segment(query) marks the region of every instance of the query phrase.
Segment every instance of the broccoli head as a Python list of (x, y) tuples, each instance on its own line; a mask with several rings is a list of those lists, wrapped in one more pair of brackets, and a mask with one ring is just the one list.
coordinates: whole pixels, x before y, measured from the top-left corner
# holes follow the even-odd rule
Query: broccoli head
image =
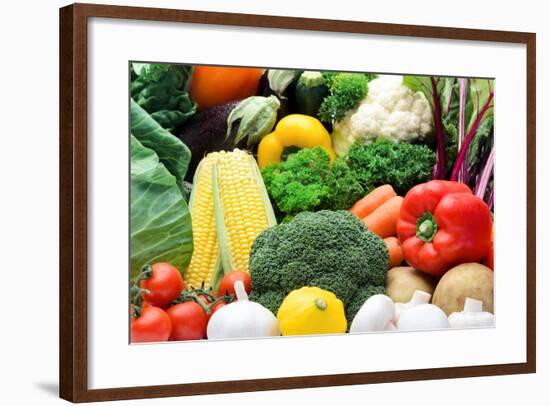
[[(363, 290), (373, 289), (384, 290), (389, 259), (387, 249), (383, 240), (367, 229), (364, 223), (348, 211), (336, 211), (323, 210), (316, 212), (302, 212), (295, 216), (291, 221), (269, 228), (258, 235), (251, 248), (249, 267), (253, 294), (250, 300), (255, 300), (276, 313), (284, 297), (293, 290), (306, 286), (315, 286), (332, 292), (348, 307)], [(349, 313), (349, 323), (357, 309)]]

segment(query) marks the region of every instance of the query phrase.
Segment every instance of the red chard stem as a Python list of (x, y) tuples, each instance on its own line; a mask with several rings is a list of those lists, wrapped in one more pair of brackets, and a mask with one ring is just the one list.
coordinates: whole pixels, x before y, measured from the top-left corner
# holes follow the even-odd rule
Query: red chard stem
[(471, 142), (486, 112), (490, 108), (493, 97), (493, 93), (491, 92), (488, 97), (486, 102), (481, 110), (478, 114), (463, 144), (460, 149), (451, 175), (450, 180), (457, 181), (460, 170), (466, 158), (468, 149)]
[(494, 145), (488, 157), (485, 165), (477, 184), (475, 191), (476, 196), (477, 196), (483, 200), (485, 196), (485, 194), (490, 177), (493, 170), (494, 164), (494, 158), (495, 150)]
[(437, 90), (436, 78), (432, 77), (431, 78), (432, 95), (434, 104), (433, 117), (437, 140), (437, 161), (434, 167), (433, 176), (434, 179), (443, 179), (445, 176), (446, 165), (445, 167), (445, 144), (441, 113), (441, 103), (439, 94)]
[[(458, 129), (458, 138), (457, 142), (459, 151), (461, 149), (464, 142), (465, 133), (465, 129), (466, 101), (466, 96), (468, 83), (468, 79), (458, 79), (459, 83), (459, 118)], [(465, 161), (461, 167), (460, 167), (458, 175), (458, 181), (462, 182), (466, 182), (466, 173), (467, 169)]]

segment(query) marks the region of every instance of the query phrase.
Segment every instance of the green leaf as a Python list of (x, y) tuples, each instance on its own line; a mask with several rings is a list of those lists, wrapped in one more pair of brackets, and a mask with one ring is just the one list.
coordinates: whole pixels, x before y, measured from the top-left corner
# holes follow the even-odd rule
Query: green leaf
[(176, 177), (178, 185), (182, 182), (186, 174), (191, 157), (191, 153), (187, 146), (175, 136), (165, 129), (151, 116), (132, 99), (130, 102), (130, 122), (131, 132), (137, 140), (146, 147), (153, 149), (158, 156), (160, 160), (172, 175)]
[(135, 279), (143, 265), (158, 262), (167, 262), (175, 266), (182, 272), (189, 263), (193, 250), (193, 244), (190, 211), (176, 183), (175, 179), (161, 162), (154, 151), (142, 145), (132, 134), (130, 140), (131, 169), (130, 204), (130, 249), (131, 279)]
[(491, 147), (492, 142), (492, 137), (491, 137), (493, 128), (494, 118), (492, 114), (484, 116), (485, 117), (478, 127), (473, 139), (472, 140), (468, 149), (467, 159), (468, 165), (473, 165), (483, 157), (485, 156), (488, 151)]
[(192, 71), (191, 65), (151, 64), (132, 63), (132, 80), (130, 85), (132, 98), (158, 122), (161, 126), (170, 131), (174, 130), (182, 125), (196, 113), (197, 107), (188, 94), (186, 90)]
[[(467, 128), (469, 132), (478, 114), (487, 100), (489, 96), (490, 91), (494, 86), (494, 81), (490, 80), (482, 79), (469, 79), (469, 87), (468, 102), (471, 103), (471, 111), (469, 116), (467, 116)], [(492, 114), (492, 107), (486, 111), (484, 118)]]

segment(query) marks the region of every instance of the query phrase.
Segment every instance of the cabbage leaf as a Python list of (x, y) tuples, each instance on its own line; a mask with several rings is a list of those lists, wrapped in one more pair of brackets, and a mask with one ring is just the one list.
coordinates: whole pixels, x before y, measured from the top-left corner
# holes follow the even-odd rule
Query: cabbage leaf
[(188, 147), (178, 138), (165, 129), (150, 115), (132, 99), (130, 101), (130, 120), (131, 132), (136, 139), (144, 146), (154, 150), (160, 160), (171, 174), (176, 177), (178, 186), (181, 190), (183, 180), (186, 174), (191, 157), (191, 153)]
[(158, 262), (167, 262), (175, 266), (182, 272), (189, 263), (193, 250), (193, 244), (190, 212), (175, 178), (167, 169), (153, 150), (144, 146), (132, 133), (130, 139), (131, 170), (130, 209), (130, 246), (131, 280), (135, 279), (143, 265)]
[(155, 64), (131, 63), (131, 78), (130, 89), (132, 99), (151, 115), (151, 117), (167, 130), (173, 132), (184, 124), (196, 113), (197, 105), (192, 100), (187, 92), (192, 70), (191, 65), (167, 64)]

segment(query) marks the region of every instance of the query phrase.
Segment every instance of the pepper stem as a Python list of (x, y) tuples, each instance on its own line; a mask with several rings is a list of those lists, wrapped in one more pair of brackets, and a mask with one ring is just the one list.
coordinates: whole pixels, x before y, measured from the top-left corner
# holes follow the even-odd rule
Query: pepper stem
[(435, 218), (432, 213), (428, 212), (424, 212), (417, 220), (416, 225), (416, 235), (421, 241), (426, 242), (431, 242), (433, 239), (438, 229), (438, 226)]
[(316, 299), (315, 302), (316, 307), (321, 310), (326, 310), (327, 306), (327, 302), (322, 299)]

